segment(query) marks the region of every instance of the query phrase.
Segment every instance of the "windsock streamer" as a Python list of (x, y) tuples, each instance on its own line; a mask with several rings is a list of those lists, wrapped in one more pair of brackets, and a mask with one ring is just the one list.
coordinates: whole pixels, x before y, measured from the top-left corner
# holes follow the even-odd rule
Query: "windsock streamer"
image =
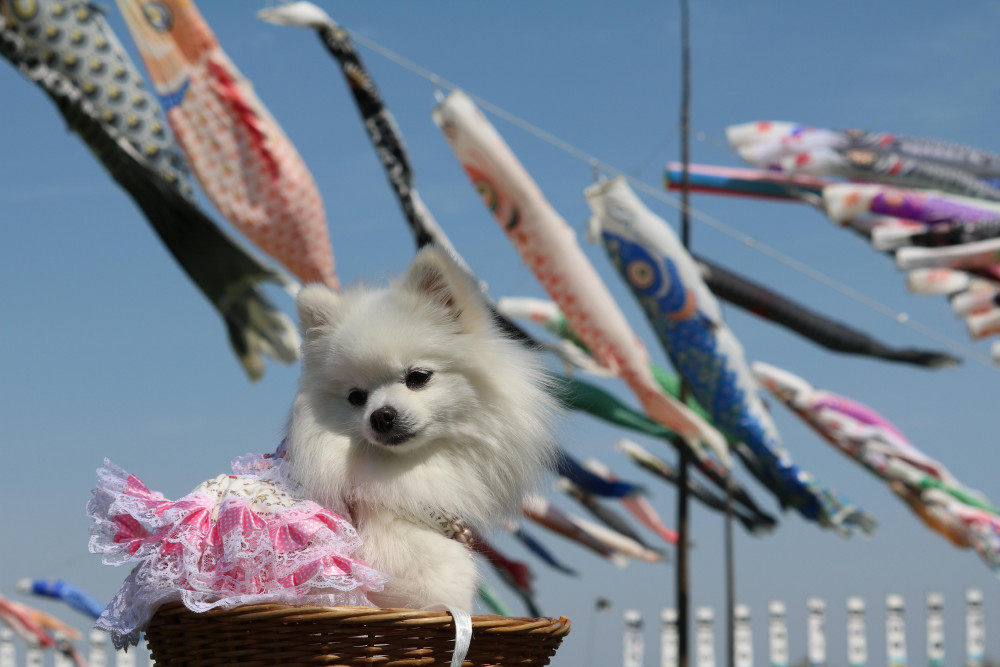
[(548, 500), (539, 496), (533, 496), (524, 503), (523, 508), (524, 516), (541, 526), (589, 549), (600, 556), (609, 560), (619, 568), (625, 568), (627, 561), (614, 547), (597, 537), (583, 526), (580, 520), (576, 520), (552, 505)]
[[(799, 175), (790, 175), (770, 170), (725, 167), (693, 164), (688, 169), (690, 191), (708, 194), (742, 196), (776, 200), (804, 201), (810, 203), (819, 203), (820, 194), (823, 188), (829, 181), (809, 176)], [(682, 188), (683, 170), (681, 163), (670, 162), (666, 165), (664, 173), (664, 188), (670, 190), (678, 190)]]
[(980, 339), (996, 335), (1000, 332), (1000, 308), (992, 308), (983, 312), (969, 314), (965, 319), (970, 335), (973, 339)]
[(1000, 237), (988, 240), (938, 248), (903, 247), (896, 252), (896, 261), (898, 269), (907, 270), (923, 268), (983, 269), (1000, 264)]
[(567, 363), (567, 371), (577, 368), (597, 377), (611, 377), (617, 373), (602, 365), (587, 347), (572, 331), (558, 306), (552, 301), (528, 297), (501, 297), (496, 304), (498, 316), (508, 320), (526, 320), (542, 326), (548, 331), (559, 337), (555, 345), (547, 343), (543, 346), (551, 349)]
[(645, 548), (649, 548), (642, 538), (622, 516), (606, 505), (600, 502), (598, 498), (577, 486), (565, 478), (558, 478), (556, 482), (556, 488), (562, 491), (575, 500), (595, 518), (606, 527), (636, 542)]
[(621, 176), (589, 187), (584, 193), (593, 213), (591, 224), (599, 233), (610, 258), (642, 306), (665, 349), (698, 403), (708, 412), (715, 424), (732, 438), (748, 446), (763, 482), (776, 496), (784, 507), (793, 506), (802, 516), (846, 535), (854, 527), (868, 534), (873, 527), (870, 518), (844, 498), (828, 488), (793, 463), (780, 442), (778, 432), (757, 393), (757, 384), (745, 361), (742, 347), (723, 321), (719, 305), (700, 276), (700, 270), (666, 223), (645, 207)]
[(508, 522), (505, 527), (512, 536), (549, 566), (558, 571), (570, 576), (579, 576), (576, 571), (560, 562), (542, 543), (527, 532), (519, 525), (512, 522)]
[(572, 230), (547, 201), (539, 188), (495, 129), (466, 95), (455, 90), (433, 111), (433, 117), (468, 175), (523, 259), (552, 298), (559, 305), (573, 329), (603, 365), (619, 372), (652, 418), (678, 433), (693, 446), (706, 446), (728, 468), (731, 461), (723, 436), (682, 404), (661, 391), (650, 373), (648, 354), (631, 328), (608, 289), (581, 249)]
[(955, 294), (950, 300), (954, 315), (964, 317), (972, 314), (986, 312), (1000, 305), (1000, 286), (991, 284), (981, 284)]
[(852, 458), (881, 479), (931, 528), (959, 547), (973, 547), (990, 567), (1000, 574), (1000, 512), (982, 495), (961, 485), (945, 467), (916, 448), (890, 423), (871, 409), (846, 398), (814, 389), (804, 380), (788, 372), (763, 363), (754, 363), (754, 371), (762, 384), (838, 450)]
[[(30, 53), (24, 42), (12, 29), (0, 29), (0, 53), (49, 96), (74, 132), (79, 135), (112, 176), (135, 201), (170, 252), (196, 285), (223, 316), (231, 345), (248, 375), (255, 380), (262, 375), (264, 368), (263, 354), (267, 354), (284, 363), (297, 360), (299, 339), (295, 326), (288, 317), (274, 307), (259, 287), (261, 282), (271, 282), (287, 287), (291, 286), (281, 274), (245, 251), (222, 231), (183, 192), (183, 174), (169, 171), (169, 164), (151, 162), (146, 155), (168, 153), (168, 148), (152, 150), (147, 145), (138, 150), (125, 134), (106, 121), (109, 111), (89, 101), (87, 80), (78, 86)], [(114, 44), (108, 31), (91, 36), (94, 40), (103, 39), (110, 50)], [(123, 63), (115, 60), (100, 66), (114, 69), (119, 66), (128, 71)], [(97, 21), (99, 15), (90, 15), (90, 21)], [(76, 17), (87, 8), (81, 5)], [(155, 105), (155, 100), (148, 99), (146, 104)]]
[(781, 122), (761, 121), (728, 127), (726, 132), (731, 144), (743, 159), (756, 166), (782, 169), (788, 173), (801, 173), (818, 176), (836, 175), (855, 180), (893, 183), (910, 187), (931, 188), (984, 199), (1000, 200), (996, 169), (998, 156), (975, 148), (929, 139), (898, 137), (892, 134), (854, 130), (840, 131)]
[[(617, 529), (608, 528), (574, 515), (562, 512), (540, 497), (534, 497), (524, 504), (524, 514), (536, 522), (540, 516), (545, 521), (538, 521), (543, 525), (590, 548), (599, 545), (598, 553), (606, 550), (609, 560), (623, 568), (626, 563), (622, 556), (650, 563), (658, 562), (664, 560), (665, 554), (647, 547), (634, 538), (624, 534)], [(616, 517), (609, 521), (620, 527), (622, 523), (620, 518)], [(603, 519), (607, 520), (611, 513), (599, 511)]]
[[(884, 132), (870, 132), (856, 129), (838, 130), (812, 127), (790, 122), (774, 121), (758, 121), (726, 127), (726, 133), (729, 144), (743, 156), (746, 149), (777, 145), (783, 151), (778, 155), (765, 156), (771, 160), (792, 156), (807, 148), (826, 147), (839, 149), (864, 148), (886, 153), (894, 153), (921, 160), (948, 166), (987, 179), (1000, 179), (1000, 155), (970, 146), (935, 139), (905, 136)], [(762, 154), (759, 148), (750, 152), (746, 155)]]
[(955, 365), (961, 361), (948, 353), (909, 348), (893, 348), (860, 331), (831, 319), (703, 258), (698, 257), (698, 261), (703, 279), (714, 294), (720, 298), (758, 316), (781, 325), (832, 351), (867, 356), (932, 368)]
[[(632, 461), (644, 469), (663, 480), (675, 486), (679, 484), (680, 475), (676, 469), (646, 450), (636, 443), (626, 439), (621, 439), (616, 446), (617, 450), (629, 457)], [(716, 495), (689, 476), (688, 481), (688, 489), (692, 496), (708, 508), (721, 512), (726, 512), (724, 499)], [(771, 523), (758, 521), (744, 509), (734, 505), (733, 510), (734, 516), (749, 532), (759, 534), (770, 532), (776, 526), (772, 519)]]
[[(259, 10), (258, 18), (278, 25), (310, 28), (316, 30), (323, 44), (338, 62), (360, 115), (365, 129), (411, 230), (418, 249), (432, 243), (445, 249), (473, 279), (472, 271), (450, 241), (420, 197), (414, 183), (414, 174), (402, 135), (391, 113), (385, 106), (371, 75), (362, 61), (348, 32), (340, 26), (319, 7), (309, 2), (299, 1)], [(549, 348), (533, 339), (506, 316), (500, 312), (483, 288), (483, 299), (502, 329), (518, 341), (530, 347)], [(562, 345), (552, 349), (568, 367), (581, 366), (593, 372), (596, 365), (568, 345)]]
[(334, 289), (339, 288), (323, 203), (312, 175), (287, 137), (255, 94), (253, 88), (224, 53), (207, 23), (190, 0), (162, 0), (153, 3), (140, 0), (116, 0), (166, 111), (167, 117), (205, 193), (224, 216), (266, 254), (276, 259), (303, 282), (321, 282)]
[(385, 106), (372, 77), (361, 60), (347, 31), (342, 28), (319, 7), (309, 2), (301, 1), (262, 9), (257, 14), (258, 18), (279, 25), (303, 27), (315, 29), (324, 45), (339, 63), (349, 89), (359, 111), (364, 127), (383, 166), (406, 219), (412, 230), (419, 249), (430, 242), (445, 249), (464, 266), (451, 244), (421, 199), (414, 185), (413, 172), (403, 139), (393, 116)]
[(555, 473), (571, 481), (576, 486), (587, 493), (599, 496), (624, 499), (637, 496), (645, 492), (644, 488), (636, 484), (618, 479), (617, 477), (597, 474), (588, 466), (583, 465), (573, 458), (564, 450), (560, 449), (553, 467)]
[(913, 221), (909, 226), (875, 230), (872, 239), (877, 249), (890, 250), (905, 245), (931, 246), (952, 245), (992, 239), (1000, 236), (1000, 206), (995, 202), (973, 200), (870, 184), (837, 184), (824, 187), (823, 198), (830, 216), (838, 219), (849, 218), (866, 212)]
[(9, 627), (23, 640), (30, 643), (37, 642), (42, 648), (51, 648), (55, 646), (55, 640), (47, 631), (41, 619), (36, 614), (36, 610), (17, 602), (10, 600), (4, 596), (0, 596), (0, 620)]
[[(628, 406), (612, 394), (597, 386), (574, 377), (550, 374), (550, 389), (563, 406), (569, 409), (585, 412), (605, 421), (654, 437), (665, 440), (677, 449), (686, 446), (678, 436), (653, 420)], [(746, 509), (754, 526), (769, 529), (776, 525), (776, 520), (759, 506), (744, 488), (732, 479), (734, 487), (734, 500)], [(697, 457), (698, 450), (693, 450), (692, 463), (703, 475), (719, 488), (724, 489), (730, 476), (712, 459)]]
[(529, 567), (524, 563), (510, 559), (503, 554), (479, 534), (474, 534), (472, 542), (472, 549), (485, 558), (498, 574), (503, 582), (523, 601), (530, 615), (538, 618), (541, 614), (535, 601), (532, 583), (534, 576)]
[(477, 588), (477, 597), (492, 613), (503, 616), (512, 616), (510, 609), (495, 590), (485, 582), (481, 582)]
[(62, 600), (74, 609), (87, 616), (96, 619), (100, 616), (106, 606), (78, 587), (58, 579), (24, 579), (17, 583), (17, 590), (21, 593), (30, 594)]
[(761, 385), (813, 427), (822, 437), (852, 458), (858, 459), (880, 474), (884, 474), (890, 458), (897, 458), (923, 470), (948, 483), (955, 483), (955, 478), (943, 465), (921, 452), (891, 423), (873, 410), (850, 399), (825, 391), (816, 390), (803, 379), (785, 370), (760, 362), (754, 362), (753, 371)]
[[(664, 541), (670, 544), (676, 544), (678, 540), (677, 532), (667, 527), (651, 504), (645, 497), (633, 496), (620, 499), (622, 503), (632, 516), (647, 528), (659, 535)], [(590, 458), (583, 463), (589, 471), (603, 479), (613, 482), (619, 478), (611, 470), (611, 469), (596, 459)]]
[(906, 287), (911, 293), (922, 295), (953, 295), (971, 288), (973, 277), (967, 272), (944, 268), (926, 268), (924, 269), (914, 269), (907, 272)]

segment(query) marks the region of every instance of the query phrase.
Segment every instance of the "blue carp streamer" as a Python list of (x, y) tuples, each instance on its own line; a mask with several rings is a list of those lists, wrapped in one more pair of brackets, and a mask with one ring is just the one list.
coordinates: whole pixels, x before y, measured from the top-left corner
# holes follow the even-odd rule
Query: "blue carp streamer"
[(592, 223), (614, 265), (639, 301), (678, 373), (683, 377), (696, 400), (708, 411), (715, 425), (736, 441), (742, 441), (753, 458), (748, 466), (777, 497), (784, 507), (794, 507), (802, 516), (846, 535), (852, 527), (869, 534), (875, 525), (873, 519), (793, 463), (782, 445), (776, 428), (757, 393), (757, 385), (745, 361), (742, 346), (722, 320), (720, 307), (700, 276), (698, 267), (665, 222), (646, 208), (621, 177), (593, 185), (585, 193), (594, 215)]

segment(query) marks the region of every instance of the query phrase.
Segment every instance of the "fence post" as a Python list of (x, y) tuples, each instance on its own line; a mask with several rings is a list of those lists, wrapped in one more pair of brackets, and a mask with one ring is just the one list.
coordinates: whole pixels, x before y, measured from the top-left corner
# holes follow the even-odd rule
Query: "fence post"
[(88, 667), (107, 667), (107, 643), (108, 635), (102, 631), (95, 629), (90, 629), (89, 636)]
[(623, 667), (644, 667), (644, 649), (642, 616), (638, 610), (627, 609), (622, 612), (625, 625), (623, 639)]
[(891, 594), (886, 596), (886, 624), (887, 660), (889, 667), (906, 667), (906, 651), (904, 609), (904, 597), (897, 595)]
[(847, 654), (849, 667), (865, 667), (867, 660), (867, 650), (865, 616), (865, 603), (862, 597), (847, 597)]
[(927, 607), (926, 628), (926, 648), (929, 667), (944, 667), (945, 661), (945, 642), (943, 612), (944, 597), (941, 593), (927, 593), (926, 600)]
[(977, 589), (966, 589), (966, 667), (982, 667), (985, 649), (985, 629), (982, 592)]
[(712, 608), (705, 606), (696, 608), (696, 645), (697, 667), (715, 667), (714, 634), (713, 624), (714, 620), (714, 612)]
[(789, 667), (786, 609), (785, 604), (780, 601), (772, 600), (769, 604), (769, 642), (771, 667)]
[(26, 642), (27, 647), (25, 653), (25, 667), (43, 667), (44, 663), (44, 655), (40, 644), (37, 639), (32, 638), (30, 641)]
[(807, 654), (810, 667), (825, 667), (826, 662), (825, 619), (825, 602), (817, 598), (808, 598), (807, 603), (808, 614), (807, 619)]
[(753, 667), (753, 648), (750, 609), (747, 605), (737, 604), (734, 610), (734, 623), (735, 667)]
[(668, 608), (661, 609), (661, 667), (678, 667), (678, 615), (676, 609)]
[(13, 631), (6, 627), (0, 628), (0, 667), (17, 667), (16, 660), (16, 649), (14, 643), (14, 635)]

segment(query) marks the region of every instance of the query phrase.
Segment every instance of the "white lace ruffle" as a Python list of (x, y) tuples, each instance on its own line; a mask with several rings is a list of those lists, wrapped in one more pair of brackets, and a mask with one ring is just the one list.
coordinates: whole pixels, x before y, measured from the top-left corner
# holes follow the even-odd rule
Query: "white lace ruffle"
[(259, 603), (371, 606), (366, 593), (382, 590), (386, 577), (363, 562), (349, 557), (361, 544), (356, 532), (347, 520), (328, 509), (297, 496), (282, 475), (282, 459), (251, 455), (233, 460), (233, 474), (206, 481), (180, 500), (170, 501), (109, 461), (98, 472), (98, 483), (87, 509), (92, 520), (90, 550), (110, 565), (137, 564), (95, 625), (112, 633), (116, 649), (138, 641), (138, 633), (159, 606), (178, 599), (194, 612)]

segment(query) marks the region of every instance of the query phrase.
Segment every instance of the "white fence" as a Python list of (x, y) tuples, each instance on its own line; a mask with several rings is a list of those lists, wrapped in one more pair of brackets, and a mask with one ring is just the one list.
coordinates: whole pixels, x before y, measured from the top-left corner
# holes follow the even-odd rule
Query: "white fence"
[[(976, 589), (968, 589), (965, 595), (965, 614), (964, 651), (957, 648), (949, 649), (950, 657), (946, 664), (943, 612), (944, 596), (930, 592), (925, 599), (926, 617), (926, 654), (909, 661), (910, 665), (941, 667), (947, 664), (980, 667), (984, 664), (985, 630), (982, 592)], [(908, 663), (906, 649), (905, 601), (902, 596), (889, 594), (884, 600), (885, 610), (884, 640), (887, 667), (905, 667)], [(868, 658), (864, 599), (849, 596), (846, 601), (847, 621), (846, 630), (848, 667), (875, 667)], [(810, 667), (827, 667), (826, 619), (827, 602), (811, 597), (806, 603), (807, 660)], [(768, 642), (769, 660), (765, 667), (789, 667), (788, 642), (788, 622), (785, 603), (773, 600), (769, 605)], [(697, 607), (695, 625), (695, 652), (693, 664), (697, 667), (716, 667), (714, 613), (710, 607)], [(737, 605), (735, 611), (735, 650), (737, 667), (753, 667), (753, 654), (749, 607)], [(625, 610), (625, 667), (640, 667), (644, 653), (641, 634), (642, 620), (638, 610)], [(662, 609), (660, 667), (677, 667), (677, 615), (674, 609)]]
[[(154, 663), (144, 641), (126, 652), (114, 650), (108, 634), (98, 630), (90, 630), (84, 639), (73, 642), (86, 660), (88, 667), (145, 667)], [(11, 630), (5, 627), (0, 629), (0, 667), (75, 667), (72, 658), (58, 651), (52, 649), (42, 650), (38, 645), (28, 645), (16, 638)]]

